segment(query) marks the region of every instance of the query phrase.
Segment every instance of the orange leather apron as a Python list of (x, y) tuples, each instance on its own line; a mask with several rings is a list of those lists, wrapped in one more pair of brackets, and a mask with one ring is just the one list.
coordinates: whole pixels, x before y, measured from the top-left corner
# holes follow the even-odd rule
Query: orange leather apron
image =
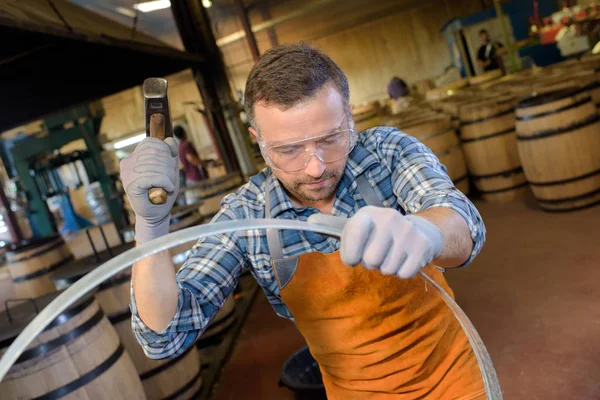
[[(460, 325), (438, 294), (419, 277), (407, 280), (383, 275), (376, 271), (369, 271), (360, 266), (352, 268), (343, 264), (337, 252), (331, 254), (311, 253), (284, 259), (278, 230), (267, 230), (267, 238), (272, 260), (271, 265), (276, 275), (281, 297), (292, 314), (299, 330), (304, 337), (313, 356), (319, 364), (329, 400), (373, 399), (437, 399), (460, 400), (485, 399), (483, 380), (473, 351)], [(357, 178), (359, 192), (368, 204), (381, 206), (382, 202), (364, 176)], [(423, 270), (452, 296), (454, 296), (440, 270), (430, 264)], [(266, 190), (266, 218), (270, 218), (270, 198)]]

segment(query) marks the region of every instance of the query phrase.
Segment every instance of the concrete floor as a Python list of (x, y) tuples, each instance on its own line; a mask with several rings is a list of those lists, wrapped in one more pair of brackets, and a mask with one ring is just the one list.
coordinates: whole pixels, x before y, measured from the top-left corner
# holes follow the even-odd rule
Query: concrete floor
[[(600, 207), (564, 214), (548, 214), (536, 209), (530, 198), (524, 203), (497, 205), (476, 202), (487, 226), (487, 243), (479, 257), (467, 268), (446, 273), (458, 301), (475, 325), (487, 346), (497, 370), (505, 399), (551, 400), (556, 399), (600, 399), (600, 236)], [(224, 370), (215, 398), (219, 400), (250, 399), (294, 399), (289, 390), (277, 387), (280, 367), (291, 353), (303, 346), (303, 339), (292, 324), (275, 316), (265, 297), (259, 294), (232, 358)]]

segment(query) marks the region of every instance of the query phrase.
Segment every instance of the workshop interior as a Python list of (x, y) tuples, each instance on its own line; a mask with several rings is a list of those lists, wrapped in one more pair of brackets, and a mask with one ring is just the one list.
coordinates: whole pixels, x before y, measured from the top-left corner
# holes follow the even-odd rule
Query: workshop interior
[[(381, 126), (392, 127), (423, 143), (440, 162), (455, 188), (473, 203), (485, 223), (485, 243), (478, 256), (464, 268), (448, 268), (443, 273), (450, 292), (421, 276), (415, 276), (430, 296), (438, 296), (460, 323), (478, 360), (486, 390), (480, 399), (600, 399), (600, 344), (600, 286), (600, 49), (600, 0), (0, 0), (0, 33), (4, 37), (0, 59), (0, 245), (0, 357), (0, 373), (0, 398), (9, 399), (319, 399), (328, 399), (321, 365), (296, 324), (278, 316), (258, 279), (263, 272), (243, 267), (235, 287), (203, 332), (183, 353), (164, 359), (150, 359), (132, 331), (132, 264), (123, 261), (145, 245), (136, 244), (136, 211), (127, 194), (121, 165), (148, 137), (171, 142), (193, 153), (193, 177), (178, 160), (178, 193), (172, 194), (157, 186), (148, 190), (149, 201), (156, 206), (174, 200), (168, 223), (174, 246), (168, 250), (176, 271), (185, 264), (200, 236), (205, 235), (225, 200), (271, 165), (260, 137), (252, 134), (253, 119), (245, 110), (245, 88), (250, 71), (263, 54), (279, 46), (301, 42), (325, 52), (347, 75), (354, 132), (365, 140)], [(174, 236), (192, 227), (196, 236)], [(24, 347), (19, 340), (35, 330)], [(389, 89), (400, 81), (402, 91)]]

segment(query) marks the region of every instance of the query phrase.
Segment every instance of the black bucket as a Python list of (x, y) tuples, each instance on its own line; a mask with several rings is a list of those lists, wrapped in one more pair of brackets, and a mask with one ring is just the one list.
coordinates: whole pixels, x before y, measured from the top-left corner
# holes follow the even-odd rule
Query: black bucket
[(310, 353), (308, 347), (304, 347), (292, 355), (282, 366), (281, 371), (279, 386), (284, 386), (292, 390), (295, 394), (296, 400), (326, 400), (326, 396), (321, 373), (318, 364)]

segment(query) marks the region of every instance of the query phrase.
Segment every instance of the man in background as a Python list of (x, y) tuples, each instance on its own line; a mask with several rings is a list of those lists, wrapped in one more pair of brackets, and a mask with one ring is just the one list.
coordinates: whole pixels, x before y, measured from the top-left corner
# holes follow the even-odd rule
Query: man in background
[(483, 29), (479, 33), (482, 43), (483, 43), (479, 49), (478, 54), (478, 61), (484, 72), (485, 72), (501, 68), (501, 57), (506, 54), (506, 50), (503, 45), (503, 44), (497, 41), (492, 41), (487, 30)]
[[(196, 184), (203, 180), (208, 178), (208, 173), (202, 161), (199, 157), (192, 143), (187, 138), (186, 130), (181, 126), (176, 126), (173, 133), (176, 138), (179, 139), (179, 147), (178, 145), (180, 165), (185, 174), (185, 186), (191, 186)], [(194, 190), (187, 190), (185, 193), (186, 204), (191, 204), (197, 201), (198, 191)]]

